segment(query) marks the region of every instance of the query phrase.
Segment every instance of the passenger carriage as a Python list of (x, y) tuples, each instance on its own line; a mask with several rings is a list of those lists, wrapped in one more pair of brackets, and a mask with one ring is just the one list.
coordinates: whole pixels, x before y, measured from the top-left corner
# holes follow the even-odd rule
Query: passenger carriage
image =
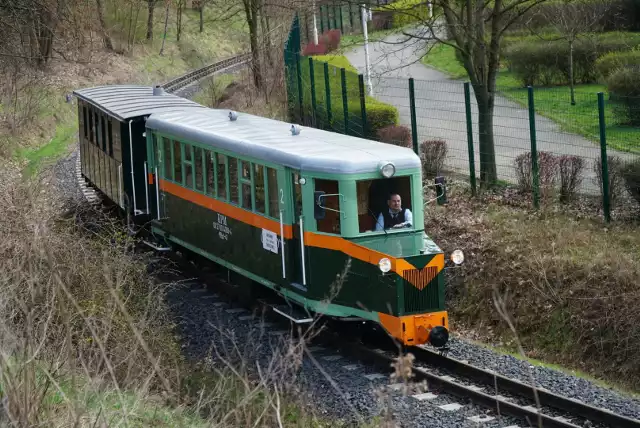
[[(444, 299), (444, 254), (424, 232), (421, 166), (419, 159), (410, 149), (310, 128), (300, 128), (283, 122), (245, 114), (190, 106), (170, 108), (145, 116), (146, 155), (134, 158), (132, 178), (137, 190), (137, 207), (145, 207), (140, 220), (149, 221), (152, 234), (172, 245), (186, 248), (275, 291), (309, 311), (343, 319), (369, 321), (380, 325), (405, 345), (432, 344), (440, 348), (448, 341), (448, 320)], [(413, 224), (409, 228), (375, 231), (376, 219), (391, 192), (400, 194), (403, 206), (413, 212)], [(336, 290), (336, 278), (347, 268), (346, 278)], [(134, 132), (132, 139), (133, 153), (137, 151), (138, 135)], [(138, 186), (140, 176), (145, 184)], [(144, 203), (138, 196), (144, 192)]]

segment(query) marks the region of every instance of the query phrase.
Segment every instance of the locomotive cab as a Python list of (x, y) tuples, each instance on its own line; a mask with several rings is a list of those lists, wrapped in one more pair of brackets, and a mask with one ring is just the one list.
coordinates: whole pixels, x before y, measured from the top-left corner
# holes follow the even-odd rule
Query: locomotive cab
[[(335, 180), (310, 176), (302, 177), (302, 183), (313, 184), (313, 217), (315, 221), (315, 234), (338, 234), (360, 252), (359, 259), (367, 258), (368, 263), (353, 262), (347, 276), (346, 290), (337, 294), (335, 300), (338, 304), (342, 301), (360, 299), (360, 304), (378, 314), (376, 322), (382, 325), (387, 332), (407, 345), (430, 344), (436, 347), (443, 347), (448, 341), (448, 320), (444, 299), (444, 253), (428, 236), (424, 230), (422, 173), (420, 167), (397, 170), (391, 162), (380, 162), (378, 169), (364, 174), (335, 176)], [(402, 209), (410, 210), (410, 223), (398, 228), (384, 228), (382, 213), (389, 210), (388, 201), (391, 195), (400, 195)], [(353, 295), (354, 282), (361, 282), (370, 293), (366, 295)]]

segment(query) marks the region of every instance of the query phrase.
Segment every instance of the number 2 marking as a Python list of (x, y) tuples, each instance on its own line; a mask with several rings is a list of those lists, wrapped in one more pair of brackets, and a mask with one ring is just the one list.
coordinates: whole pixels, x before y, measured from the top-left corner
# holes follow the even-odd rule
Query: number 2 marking
[(280, 203), (284, 205), (284, 192), (282, 188), (279, 189), (280, 195)]

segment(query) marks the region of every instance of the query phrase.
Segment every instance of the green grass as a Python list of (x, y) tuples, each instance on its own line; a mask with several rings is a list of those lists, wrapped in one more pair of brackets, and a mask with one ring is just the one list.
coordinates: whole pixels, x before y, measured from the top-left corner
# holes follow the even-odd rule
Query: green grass
[[(597, 92), (603, 92), (606, 100), (608, 95), (605, 85), (599, 84), (590, 84), (586, 85), (576, 85), (575, 90), (576, 105), (571, 106), (570, 101), (570, 90), (568, 86), (541, 87), (535, 88), (535, 107), (537, 113), (552, 120), (559, 125), (563, 132), (579, 134), (595, 144), (599, 144), (599, 128), (597, 98)], [(635, 153), (640, 153), (640, 129), (635, 127), (618, 125), (619, 120), (610, 104), (606, 104), (605, 111), (605, 117), (607, 140), (608, 146), (617, 150)], [(442, 71), (454, 79), (468, 80), (466, 71), (455, 57), (455, 48), (447, 45), (440, 44), (433, 47), (422, 60), (423, 64)], [(505, 97), (526, 107), (528, 103), (527, 89), (523, 87), (520, 81), (508, 70), (504, 69), (499, 72), (496, 84), (498, 91)]]

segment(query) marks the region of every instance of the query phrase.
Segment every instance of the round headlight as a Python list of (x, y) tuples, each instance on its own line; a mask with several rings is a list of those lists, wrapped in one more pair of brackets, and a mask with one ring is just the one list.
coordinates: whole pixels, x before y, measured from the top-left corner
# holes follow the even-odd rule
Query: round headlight
[(385, 178), (389, 178), (393, 176), (395, 173), (395, 166), (391, 163), (387, 163), (383, 165), (382, 165), (380, 169), (381, 173)]
[(452, 252), (451, 256), (451, 260), (457, 265), (459, 265), (463, 263), (464, 259), (464, 255), (462, 251), (460, 250), (456, 250)]
[(380, 270), (384, 273), (389, 272), (391, 268), (391, 261), (387, 258), (381, 258), (379, 262), (379, 266)]

